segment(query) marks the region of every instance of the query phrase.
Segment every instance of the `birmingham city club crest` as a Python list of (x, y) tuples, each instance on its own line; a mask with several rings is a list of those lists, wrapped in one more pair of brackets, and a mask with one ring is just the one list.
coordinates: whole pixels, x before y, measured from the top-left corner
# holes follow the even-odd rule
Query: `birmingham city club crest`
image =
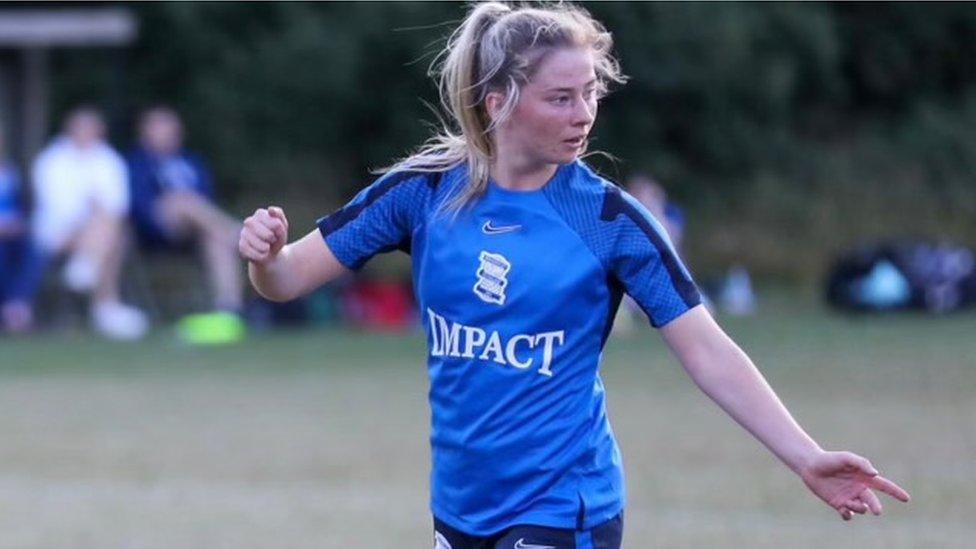
[(485, 302), (503, 305), (506, 299), (505, 290), (508, 284), (507, 275), (511, 268), (510, 262), (502, 255), (485, 251), (481, 251), (479, 256), (480, 264), (476, 273), (477, 279), (473, 289), (474, 293)]

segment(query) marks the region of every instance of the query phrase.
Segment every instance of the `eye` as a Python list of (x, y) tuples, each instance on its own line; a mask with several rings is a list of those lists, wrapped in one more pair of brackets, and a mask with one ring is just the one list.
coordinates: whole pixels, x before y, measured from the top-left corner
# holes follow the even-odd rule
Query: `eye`
[(571, 99), (568, 95), (561, 95), (551, 98), (550, 102), (556, 105), (565, 105), (569, 103)]

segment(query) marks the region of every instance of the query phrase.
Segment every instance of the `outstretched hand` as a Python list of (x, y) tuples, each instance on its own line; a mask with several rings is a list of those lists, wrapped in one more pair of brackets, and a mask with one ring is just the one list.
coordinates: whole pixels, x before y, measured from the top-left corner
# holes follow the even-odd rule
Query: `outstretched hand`
[(893, 482), (881, 476), (868, 460), (850, 452), (823, 452), (817, 455), (799, 474), (809, 489), (821, 499), (837, 511), (844, 520), (850, 520), (854, 513), (863, 514), (870, 510), (875, 515), (880, 515), (882, 511), (882, 504), (873, 490), (883, 492), (902, 502), (908, 502), (910, 497), (906, 491)]

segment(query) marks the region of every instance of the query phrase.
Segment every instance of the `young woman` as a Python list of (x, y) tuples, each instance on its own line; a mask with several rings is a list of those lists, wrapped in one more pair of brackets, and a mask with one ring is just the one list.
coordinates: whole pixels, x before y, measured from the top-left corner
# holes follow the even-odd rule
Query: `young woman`
[(611, 35), (582, 9), (565, 5), (536, 9), (485, 3), (476, 5), (449, 41), (439, 66), (442, 100), (455, 125), (398, 164), (339, 211), (318, 221), (317, 229), (287, 247), (288, 222), (281, 208), (259, 209), (245, 221), (239, 245), (257, 292), (274, 301), (292, 300), (361, 265), (376, 253), (398, 249), (412, 253), (414, 285), (426, 327), (432, 420), (432, 499), (437, 548), (620, 547), (624, 490), (620, 454), (606, 416), (599, 361), (620, 298), (625, 292), (634, 298), (700, 388), (802, 478), (809, 488), (848, 521), (853, 513), (882, 512), (875, 489), (907, 502), (909, 494), (879, 474), (866, 459), (851, 453), (824, 451), (798, 426), (749, 359), (719, 328), (700, 302), (699, 293), (658, 222), (631, 197), (597, 175), (580, 161), (606, 84), (625, 80), (611, 54)]

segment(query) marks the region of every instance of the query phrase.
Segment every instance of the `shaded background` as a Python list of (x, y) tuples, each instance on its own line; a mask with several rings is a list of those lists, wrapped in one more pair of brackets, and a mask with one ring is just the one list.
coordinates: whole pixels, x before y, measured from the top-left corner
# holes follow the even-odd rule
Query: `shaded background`
[[(620, 182), (636, 170), (652, 172), (689, 212), (688, 257), (696, 272), (709, 274), (737, 260), (761, 275), (809, 283), (820, 278), (832, 253), (877, 236), (908, 235), (943, 236), (972, 245), (976, 236), (976, 40), (976, 6), (964, 4), (881, 4), (597, 3), (585, 5), (615, 34), (618, 55), (631, 81), (603, 102), (593, 145), (619, 160), (592, 159), (604, 174)], [(140, 27), (137, 43), (128, 49), (57, 50), (53, 57), (52, 120), (80, 101), (102, 104), (114, 118), (113, 142), (129, 144), (136, 110), (157, 101), (173, 103), (186, 117), (190, 143), (212, 160), (222, 200), (242, 215), (267, 202), (282, 203), (302, 228), (333, 209), (372, 179), (366, 170), (388, 164), (428, 137), (434, 117), (423, 101), (436, 104), (436, 92), (425, 71), (445, 36), (464, 13), (461, 4), (410, 3), (134, 4)]]

